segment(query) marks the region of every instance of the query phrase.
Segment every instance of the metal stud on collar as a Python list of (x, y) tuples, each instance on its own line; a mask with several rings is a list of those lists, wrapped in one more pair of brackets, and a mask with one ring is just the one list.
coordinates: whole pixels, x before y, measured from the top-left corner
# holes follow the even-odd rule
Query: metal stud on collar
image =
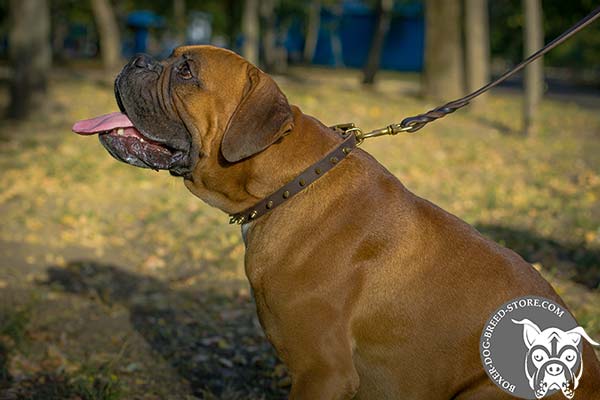
[(347, 124), (347, 129), (335, 129), (340, 135), (343, 141), (320, 160), (306, 169), (300, 174), (270, 195), (264, 198), (249, 208), (238, 213), (230, 215), (230, 224), (244, 224), (255, 220), (274, 209), (305, 189), (332, 169), (351, 153), (356, 146), (357, 141), (356, 136), (350, 133), (361, 131), (352, 124)]

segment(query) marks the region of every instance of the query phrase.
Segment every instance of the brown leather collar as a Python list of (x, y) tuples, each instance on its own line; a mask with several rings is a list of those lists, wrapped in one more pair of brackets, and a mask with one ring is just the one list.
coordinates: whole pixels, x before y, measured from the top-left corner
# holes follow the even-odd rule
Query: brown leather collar
[(357, 142), (355, 134), (350, 130), (340, 130), (336, 130), (344, 140), (333, 150), (320, 160), (306, 169), (300, 174), (273, 193), (252, 206), (238, 213), (230, 215), (230, 224), (242, 224), (253, 221), (277, 207), (293, 197), (321, 177), (327, 172), (334, 167), (352, 151), (356, 148)]

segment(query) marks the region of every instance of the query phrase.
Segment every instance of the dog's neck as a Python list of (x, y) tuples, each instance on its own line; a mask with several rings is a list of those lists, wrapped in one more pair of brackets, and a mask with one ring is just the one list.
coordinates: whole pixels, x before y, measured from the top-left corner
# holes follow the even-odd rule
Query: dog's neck
[(186, 186), (196, 195), (206, 202), (229, 214), (233, 214), (253, 205), (261, 199), (272, 193), (328, 153), (339, 141), (339, 136), (315, 119), (302, 113), (298, 107), (292, 106), (294, 121), (294, 127), (287, 135), (263, 151), (247, 159), (234, 164), (229, 164), (217, 161), (215, 156), (199, 161), (211, 165), (204, 168), (197, 168), (192, 180), (186, 180)]

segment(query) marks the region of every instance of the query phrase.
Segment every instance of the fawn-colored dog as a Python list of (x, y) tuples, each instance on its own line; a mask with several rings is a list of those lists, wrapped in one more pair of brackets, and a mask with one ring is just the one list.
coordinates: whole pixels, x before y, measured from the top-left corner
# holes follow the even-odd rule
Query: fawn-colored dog
[[(396, 178), (366, 152), (357, 148), (328, 172), (288, 202), (243, 226), (246, 247), (245, 266), (265, 333), (289, 369), (292, 379), (291, 399), (513, 399), (493, 384), (486, 374), (479, 357), (479, 336), (488, 317), (504, 302), (523, 295), (542, 296), (564, 304), (547, 282), (518, 255), (486, 239), (468, 224), (408, 191)], [(208, 46), (179, 47), (171, 57), (161, 62), (139, 55), (126, 65), (115, 82), (115, 92), (121, 112), (77, 123), (73, 130), (83, 134), (100, 133), (101, 142), (113, 156), (132, 165), (170, 170), (173, 175), (182, 176), (188, 189), (209, 204), (231, 214), (244, 210), (285, 184), (338, 145), (341, 139), (335, 132), (290, 104), (270, 77), (233, 52)], [(582, 355), (586, 365), (576, 393), (579, 399), (600, 399), (600, 366), (590, 344), (584, 343)]]

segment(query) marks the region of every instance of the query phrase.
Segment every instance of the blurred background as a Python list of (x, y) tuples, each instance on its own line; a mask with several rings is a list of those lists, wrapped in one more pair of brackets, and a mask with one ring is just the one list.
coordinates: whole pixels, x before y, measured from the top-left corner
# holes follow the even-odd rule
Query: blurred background
[[(113, 160), (96, 140), (70, 133), (73, 121), (117, 110), (111, 82), (127, 59), (140, 51), (164, 58), (180, 44), (211, 44), (232, 49), (273, 75), (292, 103), (329, 125), (353, 121), (368, 131), (430, 109), (476, 89), (548, 42), (598, 6), (594, 0), (420, 0), (205, 0), (0, 0), (0, 399), (286, 399), (291, 381), (260, 330), (243, 267), (244, 248), (238, 227), (227, 225), (228, 216), (200, 202), (168, 173), (137, 169)], [(472, 224), (485, 235), (518, 252), (546, 277), (565, 299), (579, 322), (594, 339), (600, 335), (600, 27), (598, 21), (515, 77), (462, 110), (428, 126), (415, 135), (380, 138), (362, 145), (410, 189)]]

